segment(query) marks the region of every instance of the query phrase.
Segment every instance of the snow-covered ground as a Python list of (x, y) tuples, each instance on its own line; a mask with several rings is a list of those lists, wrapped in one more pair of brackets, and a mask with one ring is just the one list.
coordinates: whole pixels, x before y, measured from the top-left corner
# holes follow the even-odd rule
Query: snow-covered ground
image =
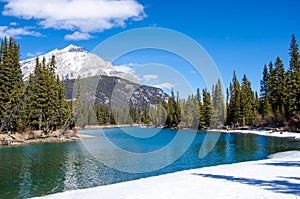
[(271, 155), (269, 159), (258, 161), (247, 162), (196, 169), (142, 179), (93, 188), (66, 192), (42, 197), (46, 199), (55, 199), (59, 198), (63, 199), (76, 198), (82, 199), (105, 198), (127, 198), (131, 199), (136, 198), (180, 198), (188, 199), (191, 198), (214, 198), (226, 199), (236, 198), (277, 199), (292, 198), (290, 199), (300, 198), (300, 151), (290, 151)]
[(239, 133), (252, 134), (266, 136), (274, 137), (289, 138), (295, 138), (296, 140), (300, 140), (300, 133), (290, 132), (275, 132), (263, 130), (230, 130), (226, 131), (222, 131), (220, 132), (227, 133)]

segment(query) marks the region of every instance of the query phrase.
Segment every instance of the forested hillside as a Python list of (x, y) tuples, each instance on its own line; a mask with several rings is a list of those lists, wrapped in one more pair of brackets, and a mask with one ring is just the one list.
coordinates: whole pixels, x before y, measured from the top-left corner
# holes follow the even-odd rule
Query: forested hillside
[[(220, 80), (210, 89), (198, 89), (196, 94), (183, 99), (180, 98), (180, 94), (172, 91), (169, 97), (160, 89), (136, 84), (117, 77), (102, 76), (85, 79), (69, 80), (65, 82), (55, 74), (56, 68), (56, 63), (54, 55), (50, 60), (43, 59), (41, 63), (37, 57), (34, 71), (26, 82), (23, 81), (19, 58), (20, 48), (13, 38), (5, 39), (1, 42), (0, 55), (0, 132), (10, 132), (34, 130), (41, 130), (46, 133), (59, 129), (68, 127), (72, 128), (75, 124), (82, 127), (89, 125), (130, 124), (138, 124), (167, 127), (171, 128), (188, 127), (199, 129), (207, 128), (272, 127), (284, 127), (288, 130), (300, 131), (300, 63), (299, 50), (295, 35), (292, 35), (289, 51), (289, 66), (284, 66), (283, 61), (278, 57), (263, 67), (260, 92), (254, 91), (251, 86), (251, 82), (245, 74), (241, 80), (238, 79), (235, 71), (227, 89), (223, 88)], [(118, 104), (112, 104), (117, 98)], [(114, 94), (118, 97), (112, 100)]]

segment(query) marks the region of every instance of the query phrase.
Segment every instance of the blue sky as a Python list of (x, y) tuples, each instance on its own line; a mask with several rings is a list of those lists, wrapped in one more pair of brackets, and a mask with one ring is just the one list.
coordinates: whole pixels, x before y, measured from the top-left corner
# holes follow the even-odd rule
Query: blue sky
[[(48, 52), (56, 48), (60, 49), (70, 44), (79, 45), (90, 51), (97, 45), (106, 39), (121, 32), (135, 28), (148, 27), (161, 27), (176, 30), (194, 39), (202, 45), (212, 58), (218, 67), (226, 87), (231, 80), (233, 70), (237, 71), (240, 79), (245, 72), (253, 84), (253, 88), (258, 91), (263, 65), (280, 55), (287, 67), (288, 61), (288, 50), (292, 32), (300, 39), (299, 15), (300, 1), (296, 0), (254, 0), (250, 1), (234, 0), (213, 0), (209, 1), (195, 0), (175, 1), (167, 0), (157, 1), (153, 0), (119, 1), (95, 0), (50, 0), (46, 1), (34, 0), (1, 0), (0, 5), (1, 13), (0, 36), (14, 35), (21, 46), (21, 58), (24, 59)], [(140, 61), (140, 54), (136, 54), (136, 60), (133, 52), (131, 56), (132, 60), (124, 59), (129, 63), (115, 63), (120, 66), (131, 63), (146, 62), (148, 58)], [(187, 78), (193, 79), (193, 74), (187, 74)], [(164, 59), (162, 55), (161, 62)]]

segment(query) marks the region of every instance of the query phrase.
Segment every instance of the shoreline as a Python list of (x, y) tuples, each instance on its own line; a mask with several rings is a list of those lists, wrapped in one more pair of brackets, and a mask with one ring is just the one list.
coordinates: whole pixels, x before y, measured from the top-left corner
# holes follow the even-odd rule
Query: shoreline
[[(71, 142), (80, 140), (85, 139), (91, 139), (95, 137), (93, 136), (82, 134), (77, 133), (78, 130), (93, 129), (119, 128), (128, 127), (146, 127), (145, 125), (133, 124), (134, 125), (126, 124), (122, 125), (104, 125), (102, 126), (98, 125), (94, 125), (86, 126), (85, 128), (81, 128), (77, 127), (73, 130), (69, 130), (62, 135), (58, 135), (59, 130), (52, 133), (52, 134), (45, 136), (40, 132), (36, 131), (33, 134), (32, 132), (28, 134), (22, 133), (4, 134), (0, 134), (0, 146), (11, 146), (31, 144), (44, 143), (54, 143)], [(203, 132), (214, 132), (230, 134), (250, 134), (262, 136), (282, 138), (288, 138), (293, 139), (296, 141), (300, 141), (300, 133), (283, 131), (261, 130), (257, 129), (245, 130), (234, 130), (212, 129), (208, 129)], [(160, 128), (158, 127), (151, 127), (154, 128)], [(185, 128), (188, 130), (189, 128)]]
[(212, 130), (207, 130), (207, 132), (217, 132), (229, 134), (250, 134), (264, 136), (270, 137), (285, 138), (291, 138), (297, 140), (295, 141), (300, 141), (300, 133), (284, 131), (280, 131), (264, 130), (253, 129), (249, 130), (226, 130), (210, 129)]
[[(300, 141), (300, 133), (284, 131), (265, 130), (257, 129), (241, 130), (235, 129), (231, 130), (217, 129), (200, 130), (196, 130), (189, 128), (182, 128), (182, 130), (193, 130), (199, 132), (215, 132), (231, 134), (231, 133), (240, 134), (252, 134), (256, 135), (272, 137), (285, 138), (292, 138), (298, 141)], [(101, 125), (96, 125), (86, 126), (84, 129), (78, 128), (78, 130), (90, 129), (99, 128), (103, 129), (108, 128), (113, 128), (132, 127), (146, 127), (148, 126), (138, 124), (134, 124), (132, 125), (128, 124), (125, 124), (121, 125), (105, 125), (99, 126)], [(164, 128), (162, 127), (155, 127), (150, 126), (150, 128)]]
[(88, 125), (83, 128), (79, 127), (75, 127), (79, 130), (91, 129), (100, 128), (102, 129), (103, 127), (103, 129), (108, 128), (115, 128), (130, 127), (144, 127), (144, 125), (135, 124), (129, 125), (131, 124), (121, 124), (119, 125)]
[(48, 135), (43, 135), (41, 132), (37, 131), (25, 134), (23, 133), (2, 134), (0, 134), (0, 146), (12, 146), (27, 145), (31, 144), (48, 143), (61, 143), (78, 141), (84, 139), (89, 139), (94, 138), (94, 136), (86, 135), (77, 133), (77, 129), (73, 129), (75, 130), (69, 130), (63, 133), (64, 134), (58, 134), (59, 130), (52, 133)]
[[(300, 133), (295, 132), (283, 131), (266, 130), (256, 129), (243, 130), (235, 129), (230, 130), (218, 129), (214, 129), (200, 130), (196, 130), (189, 128), (182, 128), (182, 130), (191, 130), (199, 132), (213, 132), (231, 134), (250, 134), (262, 136), (273, 137), (282, 138), (286, 138), (295, 139), (296, 141), (300, 141)], [(78, 130), (90, 129), (101, 128), (99, 129), (113, 128), (132, 127), (144, 127), (146, 128), (148, 126), (138, 124), (134, 124), (132, 125), (128, 124), (124, 124), (122, 125), (105, 125), (99, 126), (101, 125), (95, 125), (87, 126), (84, 128), (78, 128)], [(158, 127), (150, 126), (150, 128), (164, 128), (162, 127)]]
[(267, 198), (288, 198), (298, 198), (300, 194), (299, 186), (300, 182), (299, 162), (300, 156), (300, 150), (294, 151), (282, 152), (270, 155), (268, 159), (215, 166), (188, 170), (130, 181), (84, 189), (63, 192), (35, 198), (46, 199), (52, 199), (57, 198), (65, 199), (78, 198), (82, 199), (105, 198), (184, 198), (256, 198), (260, 199)]

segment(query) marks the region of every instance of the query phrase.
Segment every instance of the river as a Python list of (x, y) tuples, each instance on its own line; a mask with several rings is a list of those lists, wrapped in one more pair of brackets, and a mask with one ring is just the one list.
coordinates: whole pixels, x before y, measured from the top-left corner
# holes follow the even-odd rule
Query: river
[[(0, 198), (25, 198), (55, 193), (70, 190), (86, 188), (132, 180), (152, 176), (184, 170), (203, 167), (247, 161), (265, 159), (269, 154), (291, 150), (300, 150), (300, 143), (288, 138), (277, 138), (246, 134), (227, 134), (209, 133), (214, 138), (204, 144), (205, 137), (209, 135), (204, 132), (195, 132), (188, 130), (177, 130), (133, 127), (125, 128), (89, 129), (80, 131), (81, 134), (94, 135), (95, 139), (64, 143), (46, 143), (30, 145), (7, 147), (0, 147)], [(209, 154), (199, 159), (199, 151), (202, 147)], [(123, 152), (128, 152), (129, 156), (124, 156)]]

